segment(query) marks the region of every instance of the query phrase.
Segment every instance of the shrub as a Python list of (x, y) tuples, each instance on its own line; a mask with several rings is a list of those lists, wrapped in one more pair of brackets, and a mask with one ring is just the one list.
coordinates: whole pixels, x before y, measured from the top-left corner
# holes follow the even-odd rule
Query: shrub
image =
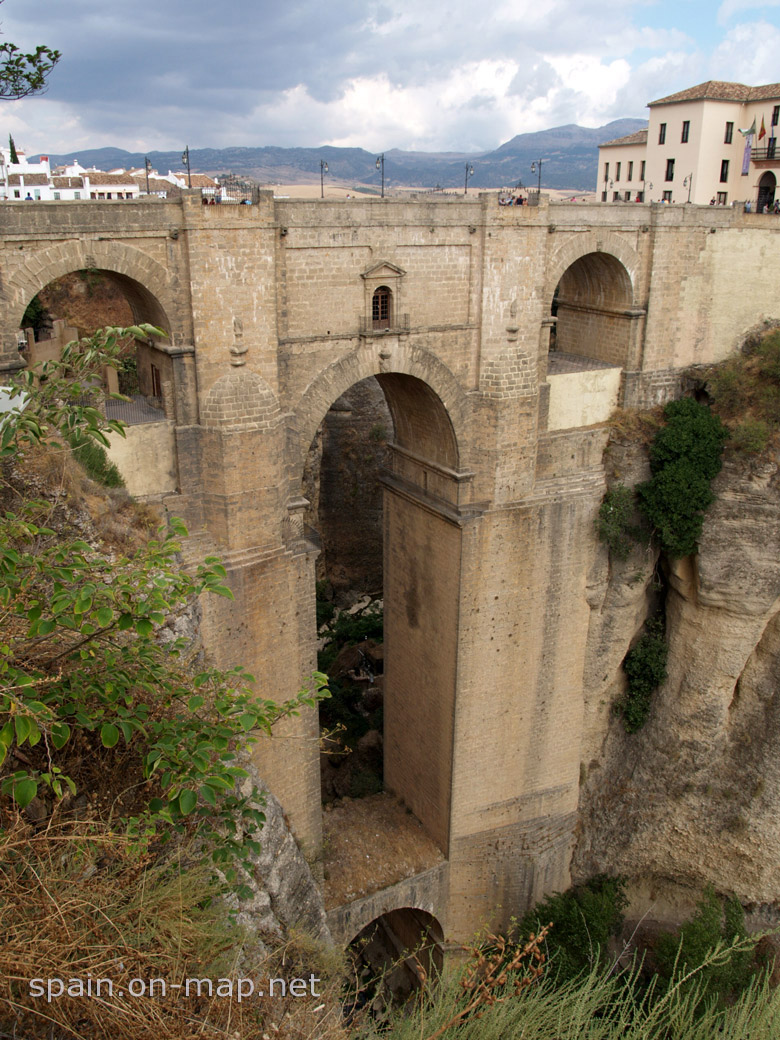
[(645, 632), (634, 647), (627, 654), (622, 665), (628, 677), (628, 688), (620, 707), (626, 731), (630, 733), (638, 731), (645, 723), (649, 715), (652, 694), (666, 679), (666, 666), (668, 647), (664, 637), (663, 626), (660, 620), (648, 622)]
[(125, 487), (124, 481), (116, 465), (109, 460), (104, 448), (92, 439), (83, 435), (80, 431), (74, 431), (67, 439), (78, 461), (84, 468), (90, 478), (105, 487)]
[(664, 411), (667, 422), (656, 435), (650, 450), (652, 478), (637, 488), (641, 509), (656, 531), (663, 550), (673, 557), (680, 558), (696, 552), (702, 528), (704, 512), (714, 499), (710, 484), (721, 468), (721, 451), (728, 433), (720, 420), (705, 407), (691, 398), (669, 402)]
[[(705, 891), (692, 918), (674, 932), (662, 935), (657, 941), (654, 952), (658, 974), (668, 982), (679, 970), (684, 972), (703, 965), (711, 951), (719, 945), (729, 945), (746, 936), (743, 909), (736, 897), (723, 901), (710, 885)], [(730, 1002), (749, 985), (753, 976), (752, 966), (755, 952), (751, 949), (740, 949), (710, 963), (697, 972), (696, 984), (702, 988), (705, 996), (713, 1000), (721, 1007)]]
[(625, 896), (625, 882), (623, 878), (598, 875), (583, 884), (567, 891), (549, 896), (523, 917), (519, 926), (522, 935), (538, 932), (543, 925), (553, 923), (546, 940), (552, 970), (560, 983), (573, 979), (604, 963), (607, 958), (607, 947), (610, 937), (619, 933), (627, 900)]
[(639, 528), (632, 522), (634, 506), (634, 492), (623, 484), (617, 484), (607, 490), (596, 519), (596, 527), (599, 538), (608, 545), (610, 551), (618, 560), (625, 560), (629, 555), (640, 534)]
[(771, 429), (768, 423), (760, 419), (746, 418), (733, 429), (731, 436), (731, 443), (735, 450), (743, 454), (760, 454), (767, 447), (771, 434)]

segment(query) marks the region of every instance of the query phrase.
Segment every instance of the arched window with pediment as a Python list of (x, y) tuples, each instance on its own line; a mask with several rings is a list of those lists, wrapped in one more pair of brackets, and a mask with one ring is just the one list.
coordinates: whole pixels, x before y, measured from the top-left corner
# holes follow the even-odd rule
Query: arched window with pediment
[(374, 291), (372, 299), (372, 323), (374, 329), (386, 329), (391, 327), (392, 319), (392, 292), (388, 286), (381, 285)]

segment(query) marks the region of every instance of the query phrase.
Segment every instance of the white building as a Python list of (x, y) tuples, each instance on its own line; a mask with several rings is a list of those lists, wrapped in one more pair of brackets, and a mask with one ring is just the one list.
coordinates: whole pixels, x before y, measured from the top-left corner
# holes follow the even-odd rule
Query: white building
[(51, 172), (48, 157), (42, 155), (38, 163), (29, 163), (23, 150), (17, 150), (17, 163), (11, 163), (10, 148), (0, 148), (0, 199), (9, 200), (29, 200), (38, 201), (53, 198), (50, 184)]
[(29, 163), (23, 150), (17, 150), (18, 162), (12, 163), (9, 148), (0, 148), (0, 201), (72, 201), (106, 199), (130, 199), (139, 197), (139, 187), (128, 174), (110, 174), (94, 169), (84, 169), (77, 161), (52, 172), (48, 156), (41, 156), (38, 163)]
[(649, 128), (600, 145), (597, 190), (602, 201), (638, 201), (732, 205), (747, 203), (761, 211), (775, 201), (780, 160), (776, 150), (780, 119), (780, 83), (751, 87), (736, 83), (710, 81), (649, 103)]

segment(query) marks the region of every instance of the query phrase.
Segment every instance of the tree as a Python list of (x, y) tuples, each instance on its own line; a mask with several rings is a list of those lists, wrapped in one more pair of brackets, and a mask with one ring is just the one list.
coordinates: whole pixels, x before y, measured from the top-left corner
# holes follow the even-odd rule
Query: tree
[(12, 135), (9, 133), (9, 158), (11, 164), (17, 164), (19, 162), (14, 140)]
[(40, 45), (31, 53), (26, 53), (13, 43), (7, 42), (0, 45), (0, 100), (17, 100), (33, 94), (39, 94), (45, 91), (47, 77), (62, 56), (59, 51)]
[[(52, 523), (58, 499), (31, 498), (19, 467), (45, 450), (61, 453), (73, 435), (107, 445), (107, 432), (123, 433), (122, 423), (105, 419), (99, 408), (101, 369), (121, 365), (121, 339), (163, 334), (149, 325), (108, 329), (65, 347), (61, 361), (47, 362), (39, 373), (21, 372), (12, 400), (20, 403), (0, 419), (1, 492), (5, 500), (0, 527), (0, 792), (23, 810), (36, 797), (52, 804), (77, 791), (83, 761), (101, 759), (106, 773), (122, 776), (114, 810), (138, 837), (165, 836), (172, 829), (197, 829), (216, 862), (247, 855), (256, 845), (249, 836), (262, 821), (256, 790), (242, 798), (234, 787), (246, 775), (235, 757), (254, 729), (269, 731), (275, 721), (324, 696), (325, 677), (317, 673), (297, 697), (282, 705), (258, 698), (242, 668), (221, 670), (199, 663), (197, 669), (188, 667), (183, 639), (160, 638), (168, 618), (185, 615), (203, 592), (232, 598), (220, 561), (209, 557), (193, 574), (180, 569), (178, 539), (187, 533), (180, 521), (173, 520), (155, 537), (127, 555), (109, 553)], [(136, 791), (125, 803), (125, 791)]]

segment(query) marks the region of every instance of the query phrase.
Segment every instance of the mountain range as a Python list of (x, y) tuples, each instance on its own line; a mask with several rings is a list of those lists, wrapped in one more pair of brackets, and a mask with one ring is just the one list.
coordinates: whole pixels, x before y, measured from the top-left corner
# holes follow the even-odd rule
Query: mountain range
[[(537, 132), (518, 135), (491, 152), (477, 153), (433, 153), (390, 150), (385, 153), (385, 184), (390, 187), (458, 188), (464, 185), (467, 166), (475, 171), (469, 178), (469, 187), (487, 189), (522, 184), (536, 186), (538, 174), (531, 171), (531, 162), (542, 160), (541, 187), (578, 191), (594, 190), (597, 178), (598, 144), (636, 131), (648, 125), (643, 119), (623, 118), (594, 129), (571, 124)], [(322, 161), (328, 162), (327, 180), (344, 183), (379, 186), (381, 173), (377, 168), (377, 155), (360, 148), (321, 147), (317, 148), (264, 146), (215, 149), (189, 149), (191, 171), (222, 176), (228, 172), (264, 183), (304, 183), (319, 179)], [(147, 155), (108, 147), (48, 156), (53, 166), (78, 159), (82, 166), (103, 169), (142, 167)], [(182, 168), (182, 151), (157, 151), (148, 153), (149, 160), (161, 173)]]

